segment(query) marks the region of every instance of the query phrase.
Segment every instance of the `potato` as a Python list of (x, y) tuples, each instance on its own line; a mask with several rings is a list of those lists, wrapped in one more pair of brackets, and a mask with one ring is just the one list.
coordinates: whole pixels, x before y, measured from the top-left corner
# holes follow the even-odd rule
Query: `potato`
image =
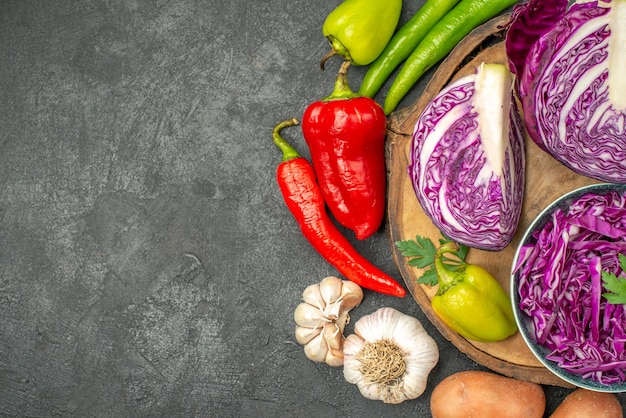
[(526, 418), (543, 417), (546, 406), (546, 399), (545, 394), (541, 386), (537, 384), (506, 377), (494, 373), (478, 371), (464, 371), (449, 376), (440, 382), (433, 391), (430, 401), (431, 411), (433, 418), (462, 417), (471, 417), (484, 418), (495, 417), (499, 418), (514, 417)]
[(573, 418), (582, 417), (605, 418), (623, 418), (622, 408), (619, 400), (615, 395), (608, 393), (601, 393), (583, 389), (576, 389), (565, 398), (549, 418)]

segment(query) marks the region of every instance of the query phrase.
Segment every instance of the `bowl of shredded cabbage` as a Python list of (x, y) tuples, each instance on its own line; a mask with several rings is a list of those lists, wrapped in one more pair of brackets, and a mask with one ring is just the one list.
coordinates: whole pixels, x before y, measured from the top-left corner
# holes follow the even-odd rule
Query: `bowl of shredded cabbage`
[(608, 184), (604, 183), (579, 188), (564, 195), (552, 203), (539, 214), (524, 233), (516, 251), (512, 266), (511, 295), (515, 317), (521, 335), (533, 353), (544, 366), (565, 381), (575, 386), (602, 392), (626, 392), (626, 185)]

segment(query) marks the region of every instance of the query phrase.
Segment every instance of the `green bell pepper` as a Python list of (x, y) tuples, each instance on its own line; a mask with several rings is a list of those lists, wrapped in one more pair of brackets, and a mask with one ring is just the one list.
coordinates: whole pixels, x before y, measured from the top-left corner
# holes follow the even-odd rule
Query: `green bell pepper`
[(439, 247), (436, 253), (434, 265), (439, 279), (439, 288), (431, 303), (432, 309), (449, 327), (464, 337), (473, 340), (484, 342), (500, 341), (514, 334), (517, 330), (512, 308), (511, 300), (498, 281), (486, 270), (480, 266), (467, 263), (463, 263), (452, 270), (445, 267), (442, 259), (444, 254), (458, 250), (458, 243), (448, 242)]
[(374, 61), (381, 53), (391, 38), (398, 24), (402, 7), (402, 0), (345, 0), (330, 13), (325, 20), (322, 30), (323, 34), (329, 41), (332, 49), (322, 60), (320, 65), (323, 70), (326, 59), (334, 55), (338, 55), (355, 65), (367, 65)]

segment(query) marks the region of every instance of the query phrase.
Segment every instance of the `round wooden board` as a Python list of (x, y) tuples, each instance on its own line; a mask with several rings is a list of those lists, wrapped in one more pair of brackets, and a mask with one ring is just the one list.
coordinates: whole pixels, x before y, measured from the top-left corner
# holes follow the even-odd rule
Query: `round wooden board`
[[(430, 320), (444, 337), (453, 343), (457, 348), (479, 364), (504, 375), (541, 384), (568, 387), (572, 386), (554, 375), (535, 358), (519, 333), (503, 341), (494, 343), (482, 343), (466, 339), (450, 329), (435, 315), (430, 306), (430, 302), (437, 288), (415, 283), (422, 273), (418, 268), (410, 266), (394, 245), (396, 241), (414, 239), (418, 235), (429, 237), (435, 244), (442, 235), (423, 211), (415, 195), (407, 172), (410, 145), (414, 126), (421, 112), (440, 90), (455, 79), (475, 71), (476, 66), (482, 62), (507, 64), (503, 38), (510, 15), (504, 15), (494, 19), (475, 30), (462, 41), (441, 64), (417, 102), (390, 115), (387, 135), (388, 209), (389, 234), (394, 260), (410, 292)], [(526, 176), (525, 197), (520, 222), (514, 240), (502, 251), (494, 252), (471, 249), (468, 254), (468, 262), (481, 265), (494, 275), (508, 292), (510, 287), (510, 272), (515, 250), (525, 229), (542, 209), (562, 194), (597, 181), (576, 174), (539, 149), (531, 139), (526, 140)]]

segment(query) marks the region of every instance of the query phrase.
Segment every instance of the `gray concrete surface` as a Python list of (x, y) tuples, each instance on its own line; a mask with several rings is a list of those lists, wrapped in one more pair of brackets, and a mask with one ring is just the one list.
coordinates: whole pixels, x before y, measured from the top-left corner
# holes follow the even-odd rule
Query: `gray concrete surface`
[[(324, 73), (317, 67), (328, 46), (321, 33), (322, 21), (338, 2), (293, 0), (253, 2), (223, 0), (137, 1), (58, 1), (4, 0), (0, 2), (0, 330), (0, 416), (138, 417), (142, 416), (299, 417), (334, 417), (429, 416), (429, 395), (436, 383), (456, 371), (482, 369), (440, 336), (411, 298), (396, 299), (367, 291), (364, 302), (352, 312), (354, 319), (387, 305), (420, 318), (439, 344), (441, 360), (430, 376), (427, 392), (419, 399), (394, 406), (364, 399), (343, 377), (342, 370), (310, 362), (295, 341), (292, 314), (306, 286), (336, 272), (308, 245), (283, 203), (273, 176), (281, 155), (271, 142), (271, 129), (281, 119), (300, 116), (307, 104), (330, 93), (339, 61), (330, 60)], [(385, 228), (372, 238), (354, 245), (383, 270), (402, 280), (392, 260)], [(283, 132), (299, 151), (308, 156), (299, 128)], [(569, 391), (546, 386), (549, 408), (553, 408)], [(423, 2), (405, 2), (404, 22)], [(356, 67), (350, 72), (355, 87), (365, 70)], [(416, 98), (425, 81), (404, 101), (404, 106)]]

